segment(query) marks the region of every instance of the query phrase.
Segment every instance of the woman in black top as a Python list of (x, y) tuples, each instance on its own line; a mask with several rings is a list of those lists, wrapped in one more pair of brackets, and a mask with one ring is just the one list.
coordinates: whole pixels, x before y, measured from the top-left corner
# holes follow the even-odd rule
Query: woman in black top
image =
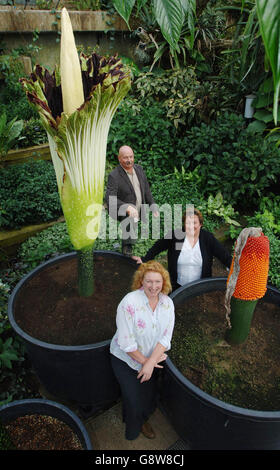
[(131, 257), (139, 264), (155, 258), (160, 253), (167, 250), (168, 268), (172, 284), (173, 290), (195, 280), (212, 276), (212, 266), (214, 257), (218, 258), (225, 266), (229, 268), (231, 263), (231, 255), (217, 239), (209, 232), (202, 228), (203, 224), (203, 217), (200, 211), (196, 209), (191, 209), (186, 211), (183, 217), (183, 224), (184, 230), (176, 229), (169, 233), (162, 239), (157, 240), (145, 256), (141, 258), (135, 256)]

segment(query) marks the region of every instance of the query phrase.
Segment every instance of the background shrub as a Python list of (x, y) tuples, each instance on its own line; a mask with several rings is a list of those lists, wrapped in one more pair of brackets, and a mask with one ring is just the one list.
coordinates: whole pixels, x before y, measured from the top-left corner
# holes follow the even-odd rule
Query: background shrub
[(17, 59), (18, 54), (15, 53), (15, 56), (2, 56), (2, 59), (0, 63), (0, 71), (4, 79), (0, 87), (0, 94), (1, 110), (6, 112), (8, 120), (12, 120), (15, 117), (19, 119), (28, 120), (33, 117), (37, 117), (37, 113), (30, 105), (19, 81), (20, 78), (26, 76), (23, 65)]
[(201, 184), (204, 196), (221, 191), (224, 199), (237, 207), (242, 204), (243, 210), (249, 207), (256, 207), (260, 199), (276, 180), (280, 172), (280, 151), (273, 142), (259, 135), (255, 135), (249, 130), (244, 127), (244, 119), (240, 116), (227, 113), (208, 125), (203, 123), (200, 127), (194, 127), (186, 133), (186, 138), (180, 144), (185, 146), (185, 156), (181, 162), (185, 167), (192, 169), (197, 167), (201, 178)]
[(24, 148), (32, 146), (43, 144), (48, 142), (47, 134), (42, 124), (40, 119), (33, 117), (27, 121), (25, 121), (21, 135), (16, 147), (19, 148)]
[(15, 229), (27, 224), (42, 223), (56, 218), (62, 214), (54, 169), (50, 162), (33, 160), (23, 164), (12, 165), (6, 168), (0, 169), (0, 225), (1, 229)]

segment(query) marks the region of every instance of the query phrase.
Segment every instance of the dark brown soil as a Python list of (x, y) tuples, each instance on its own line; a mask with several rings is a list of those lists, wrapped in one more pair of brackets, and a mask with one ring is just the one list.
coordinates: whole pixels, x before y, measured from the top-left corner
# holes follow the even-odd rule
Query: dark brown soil
[(263, 299), (259, 300), (254, 315), (249, 336), (243, 344), (236, 346), (231, 346), (224, 340), (227, 328), (224, 304), (225, 291), (216, 291), (189, 299), (182, 305), (176, 307), (176, 320), (171, 350), (169, 355), (173, 363), (183, 375), (202, 390), (223, 401), (245, 408), (266, 411), (280, 411), (280, 306), (269, 303)]
[(77, 288), (77, 259), (73, 258), (61, 263), (57, 263), (43, 270), (29, 281), (24, 290), (17, 298), (15, 312), (15, 319), (21, 329), (36, 339), (49, 343), (63, 345), (82, 345), (95, 343), (110, 339), (114, 335), (116, 327), (116, 309), (123, 296), (130, 291), (133, 275), (137, 267), (136, 263), (130, 264), (126, 258), (95, 255), (94, 260), (95, 290), (93, 295), (89, 297), (80, 297)]
[(58, 419), (50, 416), (41, 415), (35, 414), (37, 415), (28, 415), (16, 418), (15, 420), (9, 422), (5, 426), (8, 431), (15, 448), (15, 450), (83, 450), (83, 446), (77, 436), (69, 426)]

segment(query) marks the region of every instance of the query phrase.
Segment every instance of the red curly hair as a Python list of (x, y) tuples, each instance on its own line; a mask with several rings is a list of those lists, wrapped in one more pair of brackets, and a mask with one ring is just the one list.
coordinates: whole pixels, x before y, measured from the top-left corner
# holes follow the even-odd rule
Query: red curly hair
[(161, 274), (163, 280), (162, 293), (168, 295), (172, 290), (169, 273), (162, 265), (162, 264), (156, 261), (152, 260), (145, 263), (142, 263), (137, 270), (134, 275), (132, 285), (132, 290), (136, 290), (142, 287), (143, 280), (147, 272), (155, 272)]

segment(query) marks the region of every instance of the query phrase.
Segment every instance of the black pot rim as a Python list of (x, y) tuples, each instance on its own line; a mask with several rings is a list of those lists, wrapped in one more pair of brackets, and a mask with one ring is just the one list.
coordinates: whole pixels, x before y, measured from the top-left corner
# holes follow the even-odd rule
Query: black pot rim
[[(198, 397), (202, 402), (210, 407), (218, 408), (223, 411), (228, 415), (238, 415), (239, 418), (250, 419), (256, 421), (260, 419), (263, 421), (264, 419), (278, 421), (280, 420), (280, 411), (265, 411), (253, 410), (236, 406), (213, 397), (196, 386), (181, 373), (173, 363), (169, 357), (166, 360), (166, 366), (174, 377), (191, 391), (189, 392)], [(173, 299), (187, 288), (190, 288), (194, 286), (226, 282), (227, 277), (214, 277), (212, 278), (206, 278), (192, 282), (175, 290), (170, 296)], [(280, 297), (280, 291), (273, 286), (267, 285), (267, 289), (279, 295)]]
[(83, 423), (77, 415), (70, 409), (64, 405), (60, 403), (51, 400), (45, 399), (37, 399), (28, 399), (16, 400), (6, 404), (0, 406), (0, 415), (2, 410), (5, 410), (17, 406), (22, 406), (30, 404), (39, 405), (48, 405), (46, 406), (58, 409), (62, 411), (72, 419), (76, 425), (80, 430), (83, 436), (87, 450), (92, 450), (92, 444), (87, 431)]
[[(66, 352), (91, 350), (97, 348), (107, 347), (111, 343), (111, 338), (100, 342), (82, 345), (72, 346), (49, 343), (39, 340), (28, 334), (18, 326), (14, 318), (13, 311), (13, 306), (17, 295), (21, 288), (27, 281), (35, 276), (41, 270), (50, 265), (55, 264), (62, 260), (78, 256), (76, 251), (72, 251), (52, 258), (42, 263), (29, 272), (17, 283), (10, 296), (8, 302), (8, 316), (10, 324), (16, 333), (25, 341), (45, 349), (54, 350), (58, 350)], [(126, 259), (130, 264), (135, 265), (135, 261), (133, 259), (129, 258), (121, 253), (117, 252), (101, 250), (94, 250), (94, 254), (105, 256), (113, 256)]]

